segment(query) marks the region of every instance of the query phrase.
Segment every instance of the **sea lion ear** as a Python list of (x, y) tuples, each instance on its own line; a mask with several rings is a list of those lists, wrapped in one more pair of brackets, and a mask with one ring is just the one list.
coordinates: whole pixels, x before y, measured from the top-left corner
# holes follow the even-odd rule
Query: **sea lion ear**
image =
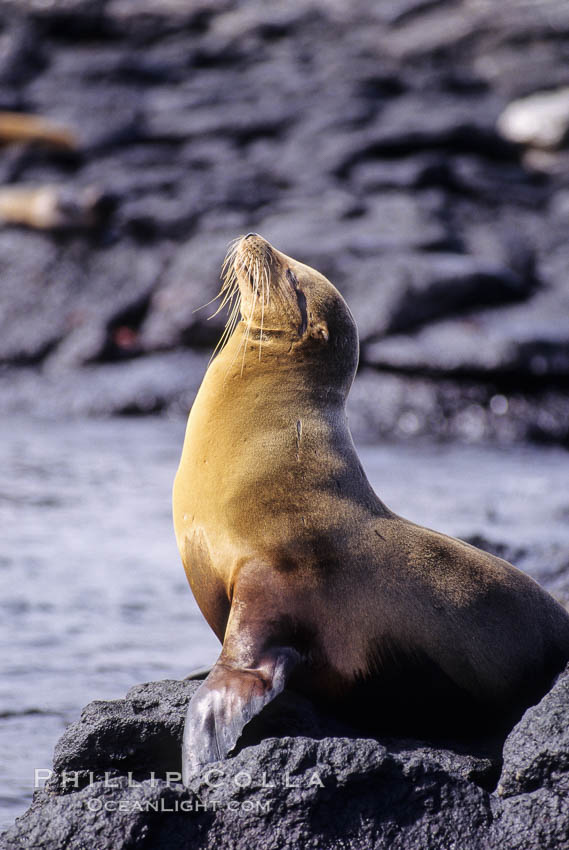
[(310, 336), (323, 341), (324, 342), (328, 342), (329, 338), (329, 332), (327, 323), (323, 320), (322, 320), (310, 326), (309, 330)]

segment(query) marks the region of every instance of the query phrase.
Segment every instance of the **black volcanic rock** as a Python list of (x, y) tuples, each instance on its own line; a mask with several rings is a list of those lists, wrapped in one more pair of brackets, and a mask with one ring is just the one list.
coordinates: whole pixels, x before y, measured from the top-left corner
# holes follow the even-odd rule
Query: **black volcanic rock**
[[(440, 323), (436, 321), (450, 316), (449, 326), (460, 333), (460, 317), (474, 308), (525, 300), (536, 287), (535, 279), (502, 264), (458, 253), (434, 252), (423, 253), (388, 253), (358, 266), (355, 274), (350, 274), (350, 259), (343, 257), (338, 261), (338, 270), (344, 281), (342, 288), (357, 321), (361, 341), (366, 344), (371, 340), (391, 334), (408, 334), (403, 338), (411, 342), (415, 338), (408, 333), (425, 325), (437, 329)], [(366, 347), (366, 363), (375, 364), (373, 352), (379, 350)]]
[(502, 798), (507, 798), (533, 792), (543, 787), (551, 789), (557, 794), (567, 797), (569, 790), (569, 727), (567, 723), (567, 709), (569, 705), (569, 676), (561, 676), (553, 688), (539, 703), (528, 710), (506, 741), (504, 748), (504, 765), (498, 786), (498, 792)]
[(9, 363), (36, 362), (46, 359), (59, 346), (56, 358), (76, 367), (104, 356), (109, 334), (123, 323), (135, 331), (144, 313), (145, 302), (160, 276), (164, 263), (160, 251), (149, 251), (125, 241), (91, 250), (80, 237), (53, 241), (43, 234), (7, 229), (0, 233), (0, 266), (2, 273), (2, 286), (0, 290), (0, 362)]
[(5, 846), (15, 850), (32, 847), (54, 850), (97, 846), (98, 850), (127, 848), (184, 848), (245, 847), (254, 842), (265, 847), (361, 848), (448, 848), (460, 836), (460, 847), (475, 850), (512, 847), (559, 850), (569, 827), (569, 807), (566, 787), (569, 767), (567, 690), (569, 677), (567, 670), (538, 705), (529, 709), (502, 745), (496, 740), (432, 743), (410, 740), (365, 738), (319, 713), (305, 700), (286, 691), (249, 726), (235, 756), (206, 768), (192, 778), (187, 789), (179, 782), (179, 750), (187, 701), (200, 684), (194, 681), (149, 683), (131, 689), (124, 700), (91, 703), (56, 746), (54, 773), (43, 790), (36, 792), (32, 806), (4, 836)]
[[(0, 108), (42, 115), (67, 127), (78, 140), (77, 150), (61, 151), (15, 141), (0, 146), (0, 177), (5, 185), (51, 187), (71, 199), (93, 191), (106, 200), (92, 221), (82, 228), (39, 231), (13, 226), (0, 230), (0, 362), (7, 368), (0, 380), (0, 404), (7, 409), (109, 412), (185, 409), (192, 393), (166, 372), (162, 351), (213, 349), (225, 318), (195, 309), (215, 296), (227, 242), (241, 233), (256, 230), (285, 252), (319, 268), (347, 295), (364, 343), (362, 362), (384, 372), (357, 377), (355, 398), (396, 386), (392, 415), (378, 409), (366, 433), (399, 436), (399, 420), (409, 413), (422, 419), (421, 433), (461, 438), (463, 419), (470, 438), (566, 442), (567, 337), (558, 328), (567, 311), (567, 220), (569, 175), (566, 149), (542, 152), (511, 141), (500, 118), (512, 100), (569, 86), (566, 38), (569, 16), (563, 5), (501, 3), (498, 10), (482, 4), (413, 1), (336, 5), (322, 0), (299, 0), (290, 8), (274, 8), (258, 0), (201, 0), (195, 3), (117, 0), (6, 0), (0, 30)], [(476, 430), (472, 404), (486, 408), (496, 393), (510, 400), (508, 413)], [(420, 396), (442, 406), (438, 418), (395, 400), (411, 398), (420, 384)], [(156, 402), (141, 402), (135, 370), (151, 383)], [(96, 372), (98, 402), (86, 402)], [(373, 417), (370, 405), (357, 411), (359, 422)], [(133, 366), (130, 358), (143, 356), (145, 365)]]
[[(504, 307), (487, 310), (466, 311), (462, 318), (434, 322), (412, 334), (397, 334), (367, 345), (365, 349), (365, 362), (370, 365), (402, 371), (495, 377), (509, 375), (513, 377), (564, 383), (569, 380), (569, 326), (566, 320), (569, 309), (569, 295), (549, 292), (541, 294), (528, 303), (507, 309), (508, 323), (504, 322)], [(467, 299), (470, 281), (467, 277), (464, 282), (458, 282), (453, 297)], [(489, 298), (500, 298), (500, 283), (492, 287), (492, 278), (488, 275)], [(502, 288), (507, 290), (507, 282), (502, 282)], [(515, 296), (515, 286), (509, 291)]]
[(80, 371), (61, 364), (46, 364), (43, 371), (29, 370), (18, 372), (10, 368), (0, 369), (0, 394), (6, 407), (16, 412), (28, 414), (32, 413), (49, 418), (58, 418), (65, 410), (69, 416), (142, 415), (168, 411), (181, 415), (186, 415), (203, 378), (209, 358), (207, 353), (193, 351), (171, 351), (144, 357), (132, 358), (119, 365), (112, 363), (91, 364)]
[(569, 678), (565, 673), (539, 704), (529, 709), (507, 739), (504, 746), (504, 763), (497, 790), (503, 805), (497, 812), (496, 831), (510, 836), (508, 846), (521, 850), (537, 850), (544, 847), (565, 847), (569, 834), (569, 726), (567, 722), (567, 710), (569, 703)]

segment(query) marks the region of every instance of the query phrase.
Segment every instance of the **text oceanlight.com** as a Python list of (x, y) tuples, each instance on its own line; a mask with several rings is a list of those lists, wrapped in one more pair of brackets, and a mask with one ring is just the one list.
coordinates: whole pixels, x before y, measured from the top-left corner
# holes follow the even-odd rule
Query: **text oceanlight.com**
[(202, 801), (197, 799), (191, 800), (166, 800), (162, 798), (157, 800), (106, 800), (99, 797), (84, 801), (85, 808), (92, 812), (118, 812), (130, 814), (144, 812), (156, 812), (160, 813), (175, 812), (197, 812), (227, 810), (259, 814), (271, 811), (272, 801), (268, 800), (263, 801), (249, 800), (240, 801), (236, 800), (223, 801), (219, 800)]

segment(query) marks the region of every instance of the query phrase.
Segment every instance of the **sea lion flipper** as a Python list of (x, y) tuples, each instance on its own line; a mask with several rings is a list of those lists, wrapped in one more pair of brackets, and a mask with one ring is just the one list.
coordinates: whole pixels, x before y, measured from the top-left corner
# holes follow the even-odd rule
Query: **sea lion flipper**
[(237, 742), (246, 724), (283, 690), (291, 672), (300, 659), (300, 654), (290, 647), (274, 647), (264, 653), (260, 662), (256, 667), (238, 668), (231, 665), (222, 655), (191, 700), (186, 717), (182, 753), (182, 766), (183, 780), (186, 785), (191, 772), (208, 763), (225, 758)]

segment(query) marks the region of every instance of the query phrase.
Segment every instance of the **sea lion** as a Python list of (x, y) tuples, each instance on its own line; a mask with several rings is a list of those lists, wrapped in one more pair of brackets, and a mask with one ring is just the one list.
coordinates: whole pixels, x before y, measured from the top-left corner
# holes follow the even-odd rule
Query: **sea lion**
[(69, 128), (44, 117), (37, 115), (6, 111), (0, 111), (0, 143), (6, 144), (19, 143), (35, 143), (74, 151), (78, 146), (76, 134)]
[(95, 187), (89, 186), (80, 190), (48, 184), (40, 185), (21, 184), (0, 187), (0, 224), (18, 225), (41, 230), (87, 229), (96, 226), (101, 217), (108, 211), (113, 202), (110, 195), (104, 193)]
[(454, 726), (467, 737), (474, 728), (513, 723), (527, 705), (537, 700), (569, 658), (569, 614), (533, 580), (506, 562), (461, 541), (417, 525), (393, 513), (374, 493), (359, 461), (348, 426), (345, 405), (360, 353), (356, 324), (341, 294), (317, 271), (279, 252), (255, 233), (238, 240), (227, 257), (224, 300), (238, 296), (221, 351), (210, 364), (192, 408), (173, 494), (175, 532), (188, 580), (203, 615), (223, 645), (219, 659), (191, 701), (186, 720), (182, 758), (185, 782), (194, 768), (226, 756), (235, 745), (246, 723), (287, 686), (378, 730), (417, 734), (444, 733)]

